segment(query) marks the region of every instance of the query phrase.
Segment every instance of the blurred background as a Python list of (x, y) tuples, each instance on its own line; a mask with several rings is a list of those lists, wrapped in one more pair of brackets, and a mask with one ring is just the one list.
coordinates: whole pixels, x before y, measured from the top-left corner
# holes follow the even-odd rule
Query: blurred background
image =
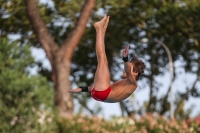
[[(6, 133), (35, 132), (106, 132), (134, 132), (138, 131), (143, 132), (147, 131), (170, 132), (200, 132), (200, 65), (200, 0), (154, 0), (150, 1), (146, 0), (128, 0), (124, 1), (120, 0), (111, 0), (107, 1), (99, 0), (22, 0), (0, 0), (0, 115), (0, 132)], [(99, 21), (105, 14), (111, 17), (105, 37), (105, 48), (111, 74), (111, 83), (120, 80), (124, 69), (121, 57), (121, 51), (126, 45), (130, 45), (130, 57), (135, 56), (145, 62), (146, 66), (144, 73), (138, 82), (138, 89), (127, 99), (118, 103), (105, 103), (93, 100), (89, 93), (81, 93), (72, 95), (68, 93), (68, 89), (73, 89), (79, 86), (88, 86), (92, 85), (97, 63), (95, 48), (95, 30), (93, 26), (94, 22)], [(91, 128), (84, 126), (84, 123), (92, 124)], [(102, 128), (97, 128), (100, 124)], [(195, 125), (190, 123), (194, 121)], [(177, 128), (173, 127), (178, 124)]]

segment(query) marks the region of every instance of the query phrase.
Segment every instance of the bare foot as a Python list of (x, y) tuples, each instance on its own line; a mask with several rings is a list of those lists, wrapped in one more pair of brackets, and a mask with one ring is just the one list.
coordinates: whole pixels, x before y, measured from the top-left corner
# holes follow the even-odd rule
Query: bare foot
[(107, 16), (105, 15), (103, 19), (95, 23), (94, 24), (95, 29), (98, 30), (103, 29), (104, 32), (107, 28), (109, 20), (109, 16)]

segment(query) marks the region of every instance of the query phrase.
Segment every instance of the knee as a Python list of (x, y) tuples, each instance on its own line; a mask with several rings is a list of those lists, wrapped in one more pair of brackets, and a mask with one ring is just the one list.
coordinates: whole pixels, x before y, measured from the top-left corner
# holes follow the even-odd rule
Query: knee
[(107, 57), (105, 56), (99, 56), (97, 57), (98, 59), (98, 63), (106, 65), (108, 65)]
[(96, 54), (100, 56), (102, 56), (106, 55), (106, 54), (104, 49), (100, 49), (100, 48), (96, 50)]

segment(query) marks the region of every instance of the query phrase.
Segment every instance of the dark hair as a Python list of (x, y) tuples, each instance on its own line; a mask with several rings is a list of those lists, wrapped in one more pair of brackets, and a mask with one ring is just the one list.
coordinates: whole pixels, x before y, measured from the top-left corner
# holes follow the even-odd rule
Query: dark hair
[(134, 65), (133, 71), (136, 72), (138, 72), (138, 74), (136, 78), (136, 80), (138, 80), (141, 74), (144, 73), (145, 66), (144, 62), (135, 57), (133, 57), (130, 62)]

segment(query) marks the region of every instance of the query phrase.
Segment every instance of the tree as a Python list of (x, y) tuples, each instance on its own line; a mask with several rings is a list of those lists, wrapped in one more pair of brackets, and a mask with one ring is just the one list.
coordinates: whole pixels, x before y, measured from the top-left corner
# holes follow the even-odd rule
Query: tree
[[(55, 87), (55, 105), (58, 106), (60, 113), (61, 116), (71, 116), (73, 112), (73, 104), (71, 96), (68, 92), (67, 90), (70, 89), (70, 83), (69, 79), (70, 73), (70, 68), (71, 60), (73, 53), (81, 38), (84, 32), (84, 30), (86, 26), (87, 21), (94, 6), (94, 0), (86, 0), (86, 1), (83, 6), (81, 13), (78, 20), (77, 21), (74, 28), (68, 35), (68, 36), (60, 46), (54, 41), (52, 36), (49, 33), (45, 25), (45, 24), (40, 15), (37, 8), (36, 0), (25, 0), (26, 5), (29, 18), (31, 23), (40, 43), (44, 49), (49, 60), (51, 64), (52, 70), (52, 80), (54, 83)], [(57, 6), (61, 6), (66, 3), (61, 1), (60, 3), (61, 5), (55, 5)]]
[[(29, 68), (35, 65), (33, 57), (31, 55), (30, 49), (28, 44), (24, 45), (20, 45), (17, 41), (13, 42), (6, 38), (0, 38), (0, 61), (1, 59), (0, 66), (0, 115), (1, 115), (0, 119), (1, 123), (0, 128), (0, 132), (21, 132), (23, 129), (23, 132), (29, 132), (33, 131), (40, 132), (44, 127), (46, 131), (50, 131), (44, 124), (42, 127), (38, 121), (41, 116), (37, 115), (45, 112), (50, 113), (53, 108), (53, 88), (52, 84), (47, 81), (46, 78), (40, 75), (30, 75)], [(47, 117), (52, 118), (46, 115), (46, 120)]]

